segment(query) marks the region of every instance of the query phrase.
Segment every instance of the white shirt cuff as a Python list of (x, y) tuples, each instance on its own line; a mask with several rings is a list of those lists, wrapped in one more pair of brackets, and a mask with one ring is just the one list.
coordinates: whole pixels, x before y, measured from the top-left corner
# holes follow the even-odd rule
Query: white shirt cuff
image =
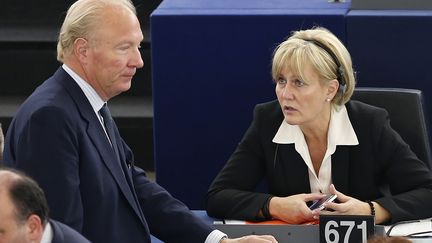
[(227, 236), (226, 234), (218, 230), (213, 230), (207, 237), (205, 241), (205, 243), (219, 243), (222, 238)]

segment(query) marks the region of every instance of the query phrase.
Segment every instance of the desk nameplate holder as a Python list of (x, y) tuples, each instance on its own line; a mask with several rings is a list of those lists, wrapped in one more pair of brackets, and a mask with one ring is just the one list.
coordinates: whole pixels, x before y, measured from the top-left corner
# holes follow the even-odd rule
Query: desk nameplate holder
[(319, 225), (320, 243), (348, 243), (352, 242), (361, 243), (359, 242), (366, 243), (369, 238), (375, 234), (375, 221), (374, 216), (370, 215), (321, 215), (319, 221)]
[[(227, 234), (230, 238), (234, 238), (252, 234), (262, 235), (267, 234), (273, 235), (279, 242), (297, 242), (320, 243), (320, 238), (319, 225), (285, 225), (251, 224), (214, 224), (213, 226), (218, 229)], [(375, 235), (384, 236), (385, 234), (384, 226), (380, 225), (375, 225)]]

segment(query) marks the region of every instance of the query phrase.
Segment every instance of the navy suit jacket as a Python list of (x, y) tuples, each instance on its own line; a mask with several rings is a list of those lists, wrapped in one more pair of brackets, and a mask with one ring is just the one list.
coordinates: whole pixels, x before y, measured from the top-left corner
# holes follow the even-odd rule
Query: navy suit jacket
[(50, 220), (49, 222), (52, 228), (53, 232), (53, 238), (51, 242), (52, 243), (90, 243), (90, 242), (77, 232), (68, 226), (59, 222), (54, 220)]
[(38, 182), (46, 194), (52, 217), (72, 227), (93, 242), (150, 242), (150, 233), (167, 242), (203, 242), (212, 229), (194, 216), (183, 203), (175, 199), (164, 189), (147, 178), (144, 171), (134, 166), (133, 154), (116, 129), (116, 137), (121, 164), (117, 159), (100, 123), (87, 98), (77, 84), (63, 69), (59, 68), (55, 74), (38, 87), (19, 109), (10, 126), (6, 138), (4, 161), (6, 165), (25, 171)]
[[(383, 109), (375, 107), (356, 101), (351, 101), (346, 104), (348, 115), (359, 142), (357, 146), (338, 146), (331, 159), (332, 181), (338, 191), (361, 200), (374, 200), (389, 211), (392, 217), (392, 222), (431, 217), (432, 213), (432, 175), (425, 163), (420, 161), (398, 134), (391, 127), (387, 112)], [(262, 208), (268, 197), (272, 195), (283, 197), (303, 193), (311, 193), (307, 166), (302, 158), (296, 150), (294, 144), (277, 144), (272, 141), (284, 118), (278, 101), (273, 101), (256, 106), (252, 123), (237, 148), (210, 187), (207, 197), (207, 210), (210, 216), (222, 218), (257, 219), (258, 211)], [(253, 191), (263, 179), (267, 182), (268, 193), (258, 193)]]

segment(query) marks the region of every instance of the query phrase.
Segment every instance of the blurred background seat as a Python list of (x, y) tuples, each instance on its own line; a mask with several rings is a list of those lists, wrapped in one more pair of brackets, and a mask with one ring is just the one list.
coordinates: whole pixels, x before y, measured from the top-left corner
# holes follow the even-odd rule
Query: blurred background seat
[(352, 99), (358, 100), (368, 104), (383, 108), (388, 111), (391, 125), (410, 146), (417, 156), (431, 168), (431, 155), (428, 116), (426, 111), (422, 91), (414, 89), (393, 88), (359, 87), (355, 89)]

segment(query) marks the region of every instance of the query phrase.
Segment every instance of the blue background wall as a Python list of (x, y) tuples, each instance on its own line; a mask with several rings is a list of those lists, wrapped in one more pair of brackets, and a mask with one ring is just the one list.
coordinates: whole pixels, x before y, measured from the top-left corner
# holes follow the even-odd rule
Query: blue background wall
[(355, 68), (358, 72), (358, 86), (393, 87), (415, 88), (423, 91), (425, 95), (428, 106), (428, 113), (432, 114), (432, 15), (432, 11), (403, 11), (399, 10), (389, 11), (378, 11), (352, 10), (346, 15), (347, 31), (347, 45), (353, 58)]
[(272, 53), (277, 44), (283, 41), (294, 30), (305, 29), (318, 25), (328, 28), (344, 42), (352, 54), (355, 68), (358, 72), (360, 86), (405, 87), (423, 89), (427, 95), (432, 91), (429, 83), (432, 79), (427, 67), (431, 62), (430, 31), (432, 27), (432, 12), (380, 11), (349, 11), (350, 3), (330, 3), (325, 0), (296, 1), (292, 0), (227, 0), (223, 1), (201, 0), (165, 0), (151, 15), (151, 29), (154, 115), (155, 159), (157, 182), (193, 209), (203, 209), (208, 186), (234, 150), (251, 121), (253, 108), (256, 104), (274, 99), (275, 95), (270, 73)]

